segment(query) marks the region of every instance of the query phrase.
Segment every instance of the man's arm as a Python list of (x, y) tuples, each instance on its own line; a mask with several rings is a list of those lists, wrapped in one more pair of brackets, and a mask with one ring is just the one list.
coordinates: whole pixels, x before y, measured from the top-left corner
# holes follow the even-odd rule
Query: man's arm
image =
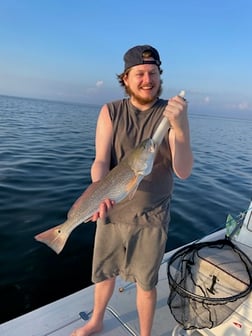
[[(91, 170), (91, 178), (94, 183), (100, 180), (109, 172), (110, 168), (111, 155), (112, 135), (112, 122), (109, 113), (107, 105), (104, 105), (101, 110), (98, 119), (96, 129), (96, 133), (95, 146), (96, 150), (95, 159), (92, 165)], [(92, 221), (96, 221), (99, 217), (104, 218), (108, 210), (113, 206), (113, 202), (109, 199), (105, 199), (101, 204), (98, 212), (92, 216)]]

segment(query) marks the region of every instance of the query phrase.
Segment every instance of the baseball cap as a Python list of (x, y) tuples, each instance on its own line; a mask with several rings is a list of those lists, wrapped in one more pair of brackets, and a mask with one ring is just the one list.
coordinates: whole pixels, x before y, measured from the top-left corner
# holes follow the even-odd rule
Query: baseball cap
[[(161, 64), (160, 57), (158, 51), (153, 47), (149, 45), (139, 45), (130, 49), (125, 53), (124, 58), (125, 65), (124, 70), (126, 70), (131, 67), (134, 66), (142, 64), (155, 64), (158, 66), (162, 65)], [(144, 57), (144, 53), (146, 52), (150, 52), (150, 57), (154, 58), (152, 59), (154, 60), (145, 60)]]

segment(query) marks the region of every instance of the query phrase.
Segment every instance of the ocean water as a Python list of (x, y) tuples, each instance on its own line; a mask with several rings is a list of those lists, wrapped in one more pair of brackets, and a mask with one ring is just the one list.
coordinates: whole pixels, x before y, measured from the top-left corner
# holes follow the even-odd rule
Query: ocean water
[[(61, 254), (57, 255), (45, 245), (34, 240), (34, 235), (63, 222), (70, 207), (76, 199), (90, 183), (90, 168), (94, 155), (95, 126), (100, 106), (57, 102), (0, 96), (0, 285), (0, 323), (20, 315), (78, 290), (90, 284), (93, 243), (95, 223), (82, 224), (74, 230)], [(227, 214), (237, 215), (247, 207), (252, 197), (252, 121), (193, 114), (190, 110), (191, 138), (195, 161), (192, 175), (185, 182), (175, 178), (175, 185), (172, 203), (171, 218), (167, 250), (174, 248), (224, 226)]]

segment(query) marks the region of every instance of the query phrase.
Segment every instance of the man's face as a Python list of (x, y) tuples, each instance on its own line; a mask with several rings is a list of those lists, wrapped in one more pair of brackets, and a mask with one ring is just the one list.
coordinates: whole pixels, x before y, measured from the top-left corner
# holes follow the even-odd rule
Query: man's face
[(124, 78), (124, 82), (127, 89), (128, 94), (129, 94), (133, 101), (137, 101), (139, 103), (143, 105), (148, 104), (152, 102), (160, 95), (161, 91), (161, 87), (160, 72), (158, 66), (154, 64), (143, 64), (132, 67), (128, 73)]

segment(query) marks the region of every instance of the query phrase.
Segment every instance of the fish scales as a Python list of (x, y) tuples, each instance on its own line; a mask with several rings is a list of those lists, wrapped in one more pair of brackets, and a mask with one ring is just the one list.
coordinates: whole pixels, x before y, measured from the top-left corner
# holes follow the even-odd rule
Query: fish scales
[[(116, 168), (113, 172), (113, 174), (108, 174), (103, 181), (103, 183), (99, 184), (90, 196), (86, 201), (82, 203), (79, 209), (74, 211), (74, 215), (76, 216), (75, 222), (86, 222), (93, 214), (99, 210), (99, 206), (104, 199), (109, 199), (114, 201), (117, 203), (124, 199), (128, 194), (131, 190), (125, 190), (125, 185), (129, 185), (132, 180), (135, 176), (135, 174), (128, 164), (124, 164), (124, 170), (122, 174), (118, 168), (118, 174), (116, 174)], [(117, 185), (117, 188), (113, 188), (109, 189), (110, 185)]]

